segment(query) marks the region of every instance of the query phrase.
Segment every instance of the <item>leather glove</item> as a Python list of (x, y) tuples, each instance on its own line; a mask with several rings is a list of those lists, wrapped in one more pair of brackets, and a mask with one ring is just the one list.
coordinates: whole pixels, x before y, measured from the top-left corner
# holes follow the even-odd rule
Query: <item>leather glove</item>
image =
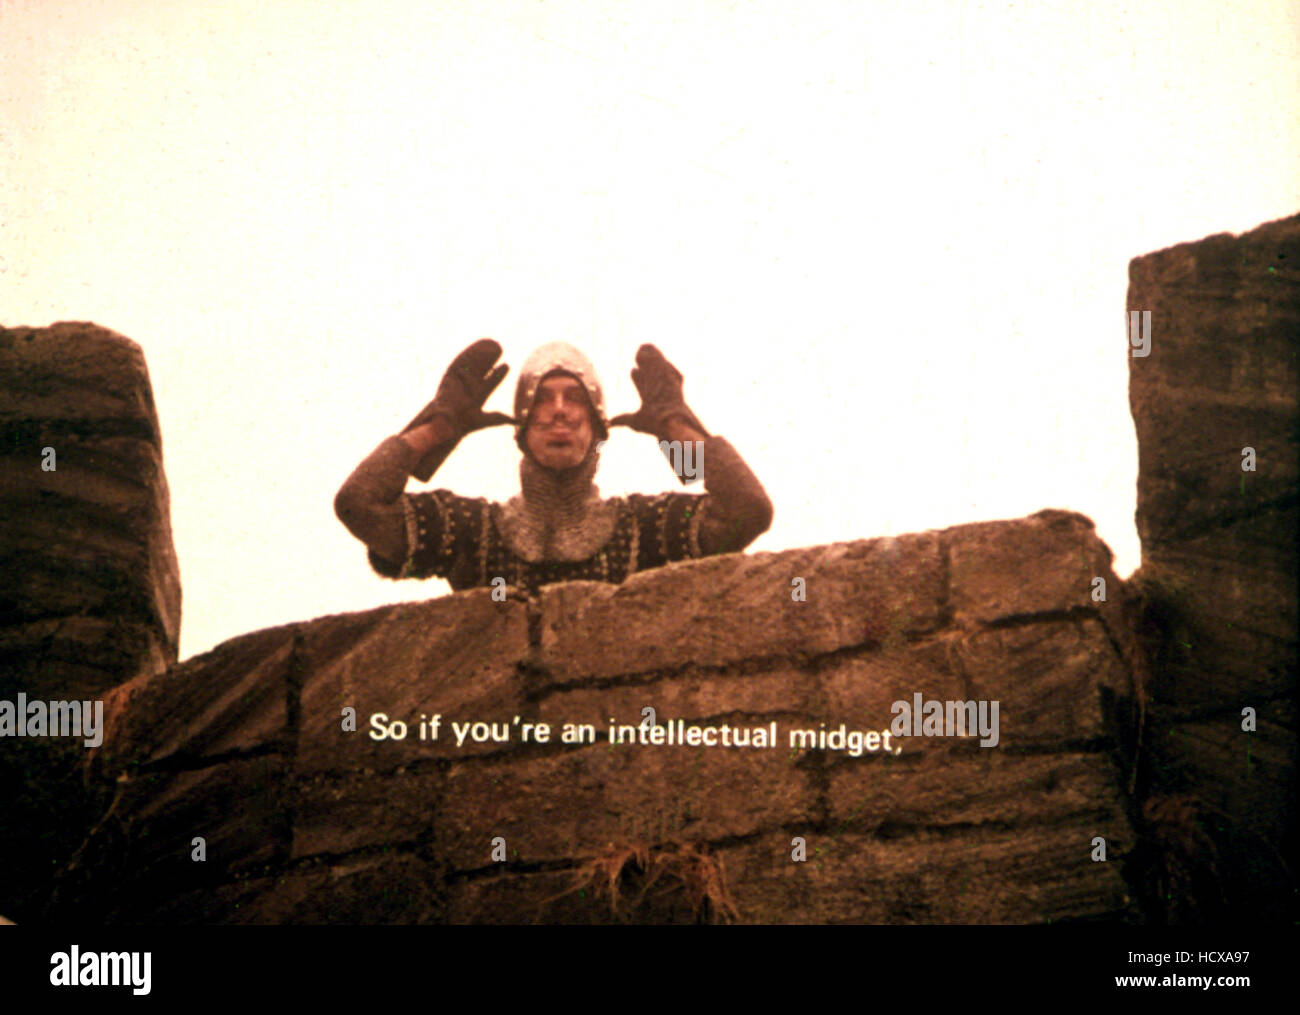
[(638, 349), (636, 360), (638, 366), (631, 371), (631, 377), (641, 397), (642, 404), (636, 413), (619, 415), (610, 421), (609, 426), (624, 425), (640, 432), (651, 434), (662, 439), (667, 436), (667, 423), (674, 416), (681, 418), (707, 437), (708, 432), (685, 403), (683, 392), (683, 376), (653, 344), (644, 344)]
[(500, 344), (488, 337), (472, 343), (455, 358), (445, 373), (434, 398), (401, 432), (405, 433), (439, 417), (443, 418), (453, 430), (454, 440), (430, 451), (411, 472), (422, 481), (426, 482), (462, 437), (473, 431), (491, 426), (515, 423), (513, 417), (499, 412), (483, 412), (482, 405), (505, 377), (509, 369), (506, 364), (493, 365), (502, 353)]

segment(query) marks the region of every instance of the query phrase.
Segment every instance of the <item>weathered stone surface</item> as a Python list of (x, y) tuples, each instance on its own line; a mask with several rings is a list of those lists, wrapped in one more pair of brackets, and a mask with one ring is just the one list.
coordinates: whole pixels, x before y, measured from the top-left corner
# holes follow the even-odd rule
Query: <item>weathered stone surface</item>
[(1092, 596), (1094, 578), (1104, 577), (1108, 592), (1113, 595), (1121, 584), (1111, 569), (1112, 553), (1096, 536), (1092, 521), (1078, 513), (1049, 509), (1021, 520), (960, 525), (943, 531), (951, 568), (951, 603), (956, 623), (966, 626), (1032, 614), (1098, 608)]
[[(774, 554), (734, 555), (675, 565), (633, 577), (620, 586), (578, 581), (545, 588), (541, 594), (541, 664), (557, 682), (668, 669), (686, 665), (723, 666), (746, 659), (802, 653), (815, 654), (917, 634), (937, 628), (942, 621), (943, 569), (937, 536), (925, 533), (892, 539), (846, 543)], [(657, 626), (623, 624), (618, 617), (652, 611), (660, 621)], [(806, 582), (807, 601), (792, 600), (795, 577)], [(585, 638), (562, 637), (569, 630), (584, 630)]]
[[(260, 873), (287, 860), (290, 844), (290, 802), (286, 766), (278, 756), (263, 756), (178, 771), (158, 770), (119, 778), (92, 835), (69, 869), (62, 872), (55, 888), (56, 912), (78, 920), (151, 923), (160, 909), (167, 909), (177, 898), (210, 891), (233, 879)], [(202, 860), (194, 852), (202, 847)]]
[[(159, 675), (143, 676), (118, 687), (106, 700), (106, 743), (94, 758), (94, 766), (107, 773), (175, 757), (186, 763), (263, 750), (285, 751), (301, 772), (394, 769), (416, 761), (499, 750), (495, 744), (455, 746), (450, 719), (513, 717), (524, 705), (524, 690), (516, 669), (528, 653), (526, 611), (518, 602), (497, 603), (484, 591), (273, 628), (241, 636)], [(371, 739), (370, 715), (380, 712), (409, 723), (409, 736), (403, 741)], [(418, 740), (421, 715), (445, 714), (438, 742)], [(343, 730), (345, 706), (356, 709), (356, 731)]]
[[(489, 590), (477, 590), (430, 601), (389, 607), (359, 615), (326, 618), (303, 626), (301, 652), (301, 728), (298, 740), (297, 767), (301, 773), (371, 769), (390, 771), (417, 761), (500, 750), (498, 743), (456, 745), (450, 721), (510, 720), (524, 708), (524, 685), (518, 669), (528, 657), (528, 622), (523, 604), (513, 601), (495, 602)], [(370, 718), (376, 712), (409, 724), (407, 739), (375, 741), (371, 736)], [(444, 718), (438, 741), (419, 739), (420, 717), (442, 714)], [(356, 708), (357, 732), (342, 731), (342, 708)]]
[[(754, 921), (757, 914), (780, 913), (782, 922), (901, 924), (951, 923), (994, 924), (1039, 923), (1051, 912), (1053, 921), (1080, 920), (1137, 921), (1139, 917), (1117, 863), (1091, 861), (1089, 840), (1080, 841), (1076, 827), (1040, 822), (1026, 828), (1004, 829), (995, 825), (929, 830), (894, 838), (845, 833), (810, 842), (808, 862), (791, 862), (789, 837), (773, 836), (720, 850), (732, 896), (744, 922)], [(1118, 841), (1132, 841), (1121, 825), (1112, 832)]]
[[(593, 889), (578, 887), (573, 869), (526, 872), (508, 869), (456, 884), (448, 899), (447, 922), (454, 924), (543, 924), (600, 925), (615, 922), (618, 916), (606, 897)], [(677, 921), (661, 919), (655, 922), (689, 922), (689, 906), (678, 906)], [(644, 919), (639, 910), (627, 916)]]
[(162, 761), (192, 763), (229, 754), (265, 750), (290, 751), (294, 745), (287, 718), (296, 624), (237, 637), (160, 675), (143, 675), (115, 689), (105, 698), (105, 733), (103, 746), (89, 757), (90, 764), (111, 777), (130, 767)]
[(297, 782), (295, 793), (292, 856), (295, 860), (318, 855), (342, 855), (368, 849), (407, 847), (430, 838), (441, 807), (447, 775), (438, 767), (425, 766), (417, 770), (400, 769), (390, 773), (354, 773), (341, 776), (325, 775), (302, 776)]
[[(1250, 542), (1227, 528), (1216, 537), (1202, 535), (1182, 548), (1164, 550), (1160, 564), (1145, 565), (1134, 577), (1148, 588), (1153, 606), (1171, 615), (1167, 644), (1160, 646), (1161, 663), (1152, 679), (1152, 697), (1161, 704), (1197, 708), (1217, 705), (1241, 697), (1270, 697), (1290, 693), (1295, 685), (1295, 634), (1284, 630), (1290, 608), (1278, 602), (1285, 574), (1270, 567), (1255, 564), (1244, 549), (1238, 556), (1232, 544)], [(1227, 556), (1216, 555), (1216, 547), (1227, 548)]]
[[(0, 328), (0, 520), (0, 566), (7, 578), (0, 592), (0, 625), (28, 623), (54, 617), (90, 616), (124, 621), (134, 626), (134, 668), (121, 669), (122, 642), (109, 646), (103, 660), (97, 660), (97, 642), (83, 643), (83, 661), (102, 665), (97, 691), (176, 658), (180, 616), (179, 572), (171, 537), (168, 490), (163, 470), (160, 432), (143, 354), (135, 342), (93, 324), (63, 323), (46, 328)], [(56, 471), (41, 469), (44, 447), (56, 449)], [(27, 692), (46, 693), (39, 683)]]
[(160, 771), (138, 775), (125, 782), (120, 812), (130, 815), (130, 868), (146, 880), (159, 880), (164, 869), (184, 875), (202, 868), (192, 857), (195, 836), (205, 840), (207, 870), (228, 874), (256, 867), (287, 854), (289, 822), (286, 769), (282, 758), (270, 756), (231, 761), (194, 770)]
[(114, 786), (80, 779), (78, 770), (87, 753), (82, 740), (70, 738), (8, 738), (0, 739), (0, 899), (7, 915), (20, 923), (43, 921), (42, 913), (50, 895), (52, 879), (68, 866), (95, 821), (105, 812), (113, 795)]
[(1167, 787), (1178, 791), (1195, 790), (1203, 802), (1226, 814), (1235, 812), (1244, 818), (1243, 828), (1264, 830), (1281, 821), (1289, 804), (1290, 777), (1294, 772), (1296, 748), (1294, 700), (1259, 702), (1254, 732), (1243, 731), (1241, 711), (1232, 709), (1195, 721), (1171, 722), (1156, 759)]
[(1190, 720), (1180, 720), (1175, 711), (1157, 707), (1153, 714), (1153, 743), (1149, 758), (1153, 785), (1160, 796), (1179, 798), (1195, 813), (1202, 841), (1213, 846), (1193, 854), (1208, 882), (1190, 900), (1189, 913), (1199, 920), (1236, 920), (1246, 922), (1286, 922), (1294, 914), (1294, 856), (1287, 838), (1294, 809), (1297, 742), (1295, 700), (1289, 699), (1255, 700), (1256, 730), (1244, 731), (1241, 709), (1231, 708)]
[[(710, 861), (720, 876), (738, 922), (829, 923), (1038, 923), (1045, 909), (1060, 915), (1057, 919), (1137, 922), (1140, 916), (1120, 874), (1120, 863), (1091, 861), (1089, 840), (1080, 844), (1071, 828), (1037, 823), (1020, 831), (991, 825), (953, 831), (931, 830), (903, 836), (877, 837), (847, 832), (832, 836), (808, 835), (808, 860), (798, 864), (791, 859), (791, 831), (778, 831), (712, 850)], [(578, 869), (521, 871), (506, 868), (453, 886), (446, 915), (450, 922), (535, 923), (693, 922), (701, 917), (685, 884), (666, 875), (642, 897), (645, 879), (636, 871), (623, 877), (618, 908), (612, 906), (607, 884), (577, 877)], [(722, 919), (723, 905), (702, 908), (706, 918)]]
[[(1185, 794), (1234, 841), (1220, 840), (1216, 869), (1240, 874), (1209, 877), (1209, 891), (1238, 913), (1248, 906), (1267, 919), (1295, 920), (1294, 880), (1273, 859), (1300, 851), (1295, 829), (1295, 725), (1275, 722), (1252, 735), (1241, 730), (1241, 707), (1254, 706), (1262, 720), (1273, 705), (1295, 696), (1297, 663), (1296, 539), (1300, 440), (1300, 380), (1296, 336), (1300, 334), (1300, 215), (1237, 236), (1217, 235), (1138, 258), (1130, 263), (1129, 310), (1151, 310), (1151, 355), (1130, 359), (1130, 401), (1139, 440), (1138, 526), (1144, 565), (1132, 579), (1139, 629), (1151, 661), (1150, 792), (1157, 797)], [(1242, 471), (1245, 448), (1255, 449), (1256, 471)], [(1261, 899), (1274, 901), (1266, 915), (1258, 907)]]
[[(1118, 708), (1129, 713), (1135, 692), (1130, 673), (1099, 620), (1083, 612), (1074, 619), (1055, 619), (978, 629), (966, 634), (960, 628), (904, 649), (863, 654), (835, 660), (822, 667), (819, 678), (824, 689), (825, 717), (830, 725), (846, 722), (864, 729), (890, 729), (895, 701), (913, 706), (917, 694), (927, 701), (998, 702), (998, 746), (1004, 748), (1060, 746), (1118, 736), (1113, 714)], [(905, 752), (944, 749), (947, 745), (930, 737), (913, 736), (897, 742)]]
[[(678, 861), (739, 863), (753, 872), (743, 920), (920, 919), (916, 914), (986, 912), (999, 921), (1116, 912), (1110, 896), (1090, 910), (1064, 887), (1041, 897), (1049, 908), (1033, 911), (1032, 893), (1010, 890), (1004, 880), (1060, 862), (1068, 836), (1128, 838), (1111, 713), (1134, 695), (1128, 670), (1097, 609), (1061, 603), (1050, 578), (1034, 608), (981, 611), (971, 590), (961, 623), (953, 624), (942, 546), (958, 544), (963, 583), (974, 587), (981, 552), (999, 567), (1020, 526), (1064, 560), (1105, 552), (1085, 520), (1038, 517), (919, 536), (771, 555), (756, 562), (736, 555), (647, 573), (633, 587), (553, 586), (536, 602), (495, 602), (486, 589), (256, 632), (160, 675), (132, 681), (113, 696), (109, 740), (93, 771), (132, 775), (114, 817), (150, 840), (130, 844), (138, 865), (171, 886), (157, 905), (180, 921), (172, 902), (206, 888), (222, 904), (202, 903), (206, 921), (262, 922), (286, 913), (327, 923), (365, 910), (355, 891), (375, 891), (375, 878), (336, 870), (435, 870), (440, 883), (410, 904), (377, 905), (387, 920), (640, 919), (675, 923), (726, 915), (701, 908)], [(754, 844), (826, 839), (836, 829), (888, 845), (892, 868), (929, 872), (885, 893), (886, 905), (854, 911), (855, 888), (798, 913), (762, 908), (788, 859), (789, 845), (758, 872)], [(889, 731), (893, 701), (999, 699), (999, 746), (941, 736), (878, 742), (859, 759), (840, 749), (792, 745), (792, 731)], [(671, 722), (777, 732), (763, 747), (610, 743), (609, 719), (637, 733), (648, 705), (660, 726)], [(593, 901), (568, 889), (605, 862), (634, 895), (647, 873), (616, 859), (649, 849), (665, 882), (626, 910), (595, 903), (609, 870), (591, 882)], [(196, 884), (187, 868), (167, 868), (183, 825), (205, 826), (224, 859)], [(929, 899), (925, 887), (957, 872), (978, 887), (965, 907)], [(453, 722), (499, 723), (504, 739), (456, 746)], [(406, 739), (377, 741), (370, 736), (372, 711), (409, 724)], [(820, 625), (816, 596), (833, 596), (851, 620)], [(761, 625), (744, 637), (733, 603), (759, 606)], [(304, 902), (312, 886), (342, 893), (335, 911)], [(773, 584), (805, 620), (780, 628)], [(564, 724), (591, 723), (596, 741), (564, 742)], [(550, 723), (548, 743), (524, 742), (523, 724)], [(149, 907), (139, 893), (112, 912), (143, 918)], [(789, 600), (789, 576), (806, 577), (809, 602)], [(441, 715), (437, 741), (420, 738), (420, 720)], [(357, 731), (342, 730), (343, 707), (356, 708)], [(1013, 827), (1023, 834), (1014, 848), (993, 835)], [(865, 891), (882, 892), (880, 878), (860, 873)], [(491, 857), (497, 836), (507, 844), (505, 864)], [(690, 617), (714, 624), (706, 638), (692, 629)], [(943, 862), (914, 853), (956, 848)], [(1010, 850), (1010, 876), (992, 868)], [(655, 660), (653, 631), (669, 645)], [(894, 566), (889, 598), (877, 590)]]
[(906, 701), (911, 707), (918, 692), (926, 700), (966, 700), (968, 696), (963, 673), (952, 651), (961, 638), (954, 632), (903, 647), (834, 657), (818, 667), (817, 680), (822, 690), (822, 707), (817, 718), (831, 725), (843, 722), (862, 729), (889, 730), (895, 715), (892, 707), (896, 701)]
[[(180, 615), (179, 573), (172, 541), (159, 426), (143, 355), (136, 343), (92, 324), (65, 323), (42, 328), (0, 328), (0, 700), (93, 701), (124, 680), (161, 671), (176, 660)], [(81, 743), (46, 739), (0, 742), (0, 911), (23, 920), (48, 889), (52, 875), (70, 863), (98, 811), (103, 788), (82, 783), (77, 772), (87, 753)], [(54, 471), (45, 470), (46, 448), (53, 449)]]
[(967, 698), (999, 700), (1002, 743), (1011, 747), (1064, 744), (1117, 736), (1114, 723), (1121, 701), (1126, 714), (1134, 692), (1132, 678), (1112, 646), (1101, 623), (1091, 618), (986, 630), (962, 638), (953, 647), (956, 660), (967, 677)]
[(390, 849), (377, 855), (362, 854), (310, 867), (296, 867), (272, 876), (251, 876), (165, 898), (149, 908), (125, 908), (114, 916), (112, 922), (141, 922), (153, 925), (260, 925), (315, 924), (354, 925), (439, 923), (448, 920), (442, 867), (420, 856)]
[(1104, 753), (1063, 752), (1025, 755), (964, 745), (944, 751), (910, 752), (899, 757), (841, 759), (828, 769), (828, 824), (837, 832), (846, 829), (893, 838), (918, 829), (971, 826), (1008, 828), (1041, 824), (1074, 824), (1082, 842), (1124, 829), (1123, 800), (1113, 761)]
[[(1203, 526), (1218, 526), (1228, 517), (1246, 515), (1271, 502), (1288, 499), (1294, 512), (1297, 482), (1297, 393), (1300, 383), (1296, 338), (1300, 331), (1300, 215), (1236, 236), (1220, 234), (1134, 259), (1129, 267), (1128, 309), (1151, 312), (1151, 352), (1147, 357), (1130, 358), (1130, 400), (1139, 438), (1139, 495), (1137, 521), (1146, 560), (1157, 560), (1162, 543), (1181, 542)], [(1256, 473), (1242, 473), (1242, 448), (1255, 447), (1259, 459)]]
[[(172, 661), (155, 641), (149, 625), (117, 618), (73, 614), (0, 628), (0, 698), (11, 699), (19, 691), (44, 699), (67, 700), (105, 697), (105, 673), (114, 672), (122, 674), (161, 672)], [(151, 646), (142, 656), (141, 645)]]
[(538, 692), (536, 705), (529, 711), (529, 721), (548, 723), (553, 737), (557, 742), (564, 723), (589, 723), (604, 731), (612, 718), (620, 725), (639, 725), (647, 718), (642, 711), (647, 707), (655, 709), (655, 723), (662, 725), (671, 719), (706, 720), (715, 725), (725, 721), (760, 723), (776, 718), (821, 713), (822, 685), (815, 673), (788, 662), (731, 672), (686, 670), (650, 680), (635, 679), (625, 682), (595, 685), (548, 685)]
[(966, 626), (1034, 614), (1099, 609), (1099, 605), (1093, 597), (1093, 580), (1104, 577), (1109, 596), (1118, 593), (1119, 581), (1110, 567), (1114, 554), (1098, 539), (1092, 521), (1075, 512), (1047, 509), (1022, 520), (983, 522), (946, 529), (944, 535), (952, 567), (952, 607), (956, 623)]
[[(691, 870), (677, 861), (681, 851), (675, 847), (648, 854), (652, 870), (648, 875), (633, 862), (615, 879), (619, 896), (613, 899), (609, 886), (610, 858), (624, 855), (616, 852), (582, 858), (567, 867), (535, 870), (508, 867), (489, 871), (456, 883), (446, 903), (448, 923), (609, 925), (618, 923), (695, 924), (722, 918), (692, 892)], [(719, 871), (720, 855), (712, 851), (705, 862)], [(695, 856), (688, 846), (687, 856)]]
[(688, 747), (613, 745), (605, 743), (553, 756), (510, 759), (454, 766), (447, 778), (446, 793), (435, 830), (434, 852), (458, 871), (490, 866), (491, 838), (504, 836), (511, 857), (528, 864), (598, 853), (614, 842), (712, 840), (749, 833), (789, 821), (811, 821), (816, 794), (807, 773), (793, 767), (781, 751)]

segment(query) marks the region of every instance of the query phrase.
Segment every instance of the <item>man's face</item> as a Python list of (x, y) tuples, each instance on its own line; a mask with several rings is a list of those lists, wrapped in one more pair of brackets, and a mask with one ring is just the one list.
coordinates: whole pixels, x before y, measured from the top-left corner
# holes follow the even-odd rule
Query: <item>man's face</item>
[(524, 439), (529, 452), (540, 465), (554, 469), (572, 468), (584, 460), (593, 438), (590, 406), (587, 394), (581, 383), (573, 377), (555, 376), (542, 381), (537, 391)]

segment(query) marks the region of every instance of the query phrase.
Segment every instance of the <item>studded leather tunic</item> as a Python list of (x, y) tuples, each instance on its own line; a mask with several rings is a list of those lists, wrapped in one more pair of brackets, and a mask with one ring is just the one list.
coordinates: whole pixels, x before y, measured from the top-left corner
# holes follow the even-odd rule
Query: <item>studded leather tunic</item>
[(445, 489), (406, 494), (404, 487), (417, 454), (398, 437), (387, 439), (353, 472), (340, 493), (341, 517), (358, 538), (393, 547), (391, 559), (370, 549), (367, 557), (373, 570), (386, 579), (444, 577), (454, 590), (504, 585), (527, 594), (553, 581), (592, 580), (620, 583), (631, 574), (676, 561), (741, 550), (769, 526), (772, 508), (760, 483), (726, 440), (713, 435), (704, 442), (704, 494), (672, 492), (601, 498), (593, 482), (598, 454), (590, 452), (582, 468), (564, 477), (535, 465), (526, 455), (521, 462), (521, 494), (503, 504), (459, 496)]
[(403, 495), (408, 545), (415, 548), (399, 568), (369, 552), (369, 561), (377, 573), (388, 578), (445, 578), (454, 590), (494, 585), (494, 578), (503, 578), (505, 585), (528, 593), (545, 584), (576, 580), (593, 580), (620, 583), (633, 573), (679, 560), (700, 557), (699, 522), (707, 496), (672, 493), (611, 498), (603, 502), (612, 510), (614, 521), (612, 536), (585, 560), (528, 560), (510, 548), (502, 534), (502, 505), (460, 496), (441, 490)]

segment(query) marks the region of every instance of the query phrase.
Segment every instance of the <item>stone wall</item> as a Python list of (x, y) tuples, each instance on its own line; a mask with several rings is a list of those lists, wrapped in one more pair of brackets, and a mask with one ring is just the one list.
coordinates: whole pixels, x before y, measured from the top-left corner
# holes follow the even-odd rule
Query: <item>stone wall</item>
[[(487, 922), (735, 919), (745, 922), (1008, 922), (1139, 918), (1121, 860), (1136, 844), (1126, 809), (1135, 697), (1131, 640), (1126, 637), (1110, 554), (1081, 515), (1047, 510), (1027, 519), (772, 554), (728, 555), (638, 575), (620, 587), (579, 582), (546, 588), (535, 601), (494, 601), (488, 589), (244, 635), (161, 676), (141, 676), (114, 693), (110, 731), (91, 768), (120, 792), (94, 851), (95, 891), (64, 883), (60, 895), (84, 915), (90, 899), (109, 922)], [(790, 729), (889, 730), (896, 699), (999, 700), (1000, 743), (981, 748), (973, 738), (919, 737), (896, 741), (900, 754), (788, 748)], [(778, 727), (777, 748), (610, 744), (609, 719), (636, 726), (649, 705), (660, 723)], [(470, 719), (507, 723), (510, 741), (456, 746), (451, 723)], [(411, 725), (405, 741), (371, 739), (369, 717), (379, 711)], [(592, 724), (596, 743), (558, 744), (563, 722)], [(522, 723), (550, 723), (556, 739), (547, 745), (520, 742)], [(442, 715), (438, 741), (417, 739), (421, 716)], [(794, 837), (805, 839), (808, 862), (791, 860)], [(1109, 862), (1093, 861), (1095, 836), (1105, 838)], [(205, 839), (206, 861), (192, 861), (193, 837)], [(1106, 602), (1093, 601), (1096, 576), (1112, 591)], [(357, 731), (343, 730), (343, 708), (357, 711)], [(793, 578), (804, 579), (806, 602), (793, 598)], [(504, 839), (505, 862), (491, 858), (496, 836)]]
[[(89, 323), (60, 323), (47, 328), (0, 328), (0, 564), (6, 579), (0, 587), (0, 680), (19, 681), (29, 694), (95, 694), (137, 673), (159, 671), (176, 660), (180, 619), (180, 579), (170, 528), (169, 494), (163, 466), (160, 430), (142, 349), (131, 340)], [(43, 468), (45, 447), (54, 448), (53, 471)]]
[[(1298, 477), (1300, 306), (1300, 215), (1236, 236), (1222, 234), (1136, 259), (1130, 264), (1129, 310), (1151, 311), (1150, 354), (1130, 359), (1130, 399), (1139, 441), (1138, 526), (1144, 562), (1132, 582), (1142, 604), (1139, 624), (1153, 662), (1148, 813), (1150, 835), (1169, 839), (1184, 890), (1170, 907), (1176, 919), (1209, 920), (1232, 914), (1251, 919), (1293, 920), (1298, 913), (1295, 859), (1300, 853), (1295, 831)], [(1255, 731), (1243, 730), (1245, 708), (1255, 710)], [(1255, 453), (1254, 471), (1243, 471), (1247, 448)]]
[[(156, 419), (139, 348), (90, 324), (0, 331), (0, 489), (5, 587), (0, 592), (0, 697), (105, 695), (108, 729), (95, 752), (45, 741), (0, 740), (0, 911), (23, 922), (196, 923), (600, 922), (1294, 922), (1297, 917), (1295, 811), (1296, 562), (1300, 217), (1135, 259), (1128, 307), (1152, 313), (1149, 355), (1130, 358), (1132, 407), (1139, 441), (1138, 522), (1144, 565), (1123, 583), (1087, 518), (1064, 510), (899, 537), (677, 564), (616, 585), (556, 584), (527, 600), (478, 591), (256, 631), (175, 665), (179, 596)], [(888, 752), (790, 746), (792, 730), (890, 731), (895, 701), (998, 701), (998, 745), (967, 737), (895, 737)], [(639, 727), (649, 706), (658, 724), (777, 730), (774, 748), (610, 743), (609, 724)], [(503, 723), (505, 740), (455, 744), (453, 722)], [(407, 722), (406, 739), (375, 741), (371, 715)], [(563, 723), (592, 725), (593, 742), (560, 742)], [(550, 743), (523, 743), (523, 724), (551, 724)], [(420, 738), (422, 719), (440, 716), (438, 739)], [(57, 472), (39, 469), (45, 446), (57, 448)]]
[[(0, 700), (88, 700), (139, 674), (159, 672), (176, 660), (180, 618), (180, 580), (173, 546), (159, 426), (143, 352), (135, 342), (93, 324), (63, 323), (47, 328), (0, 328), (0, 617)], [(0, 913), (26, 913), (45, 892), (50, 872), (68, 861), (100, 810), (94, 789), (76, 778), (85, 751), (78, 741), (44, 738), (0, 739), (0, 796), (5, 813), (0, 825)]]

